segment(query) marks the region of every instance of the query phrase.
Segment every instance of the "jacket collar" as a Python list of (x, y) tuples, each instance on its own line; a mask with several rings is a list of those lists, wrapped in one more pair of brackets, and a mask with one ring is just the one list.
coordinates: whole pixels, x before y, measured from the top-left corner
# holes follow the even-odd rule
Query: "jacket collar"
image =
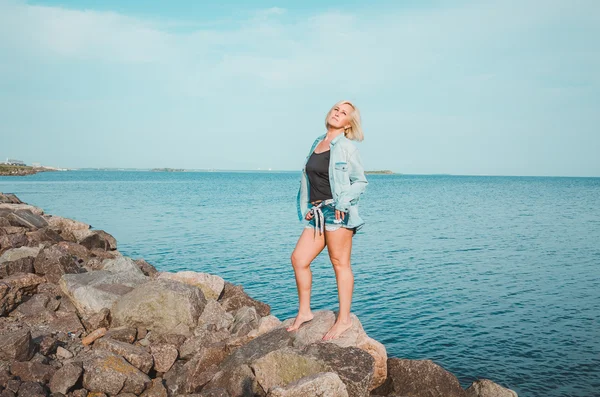
[[(345, 133), (342, 132), (337, 136), (330, 142), (330, 146), (335, 145), (338, 141), (344, 137), (345, 137)], [(324, 140), (327, 135), (326, 133), (322, 135), (318, 138), (318, 140), (319, 142), (323, 140)]]

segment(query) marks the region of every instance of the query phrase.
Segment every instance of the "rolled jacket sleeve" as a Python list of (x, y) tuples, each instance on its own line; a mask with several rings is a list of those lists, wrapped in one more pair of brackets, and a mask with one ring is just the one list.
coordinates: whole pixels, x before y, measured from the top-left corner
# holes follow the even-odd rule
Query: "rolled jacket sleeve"
[(343, 212), (348, 212), (350, 206), (356, 202), (360, 196), (365, 190), (368, 182), (365, 176), (361, 158), (358, 150), (354, 150), (348, 159), (348, 175), (350, 183), (350, 186), (341, 193), (335, 206), (336, 209)]

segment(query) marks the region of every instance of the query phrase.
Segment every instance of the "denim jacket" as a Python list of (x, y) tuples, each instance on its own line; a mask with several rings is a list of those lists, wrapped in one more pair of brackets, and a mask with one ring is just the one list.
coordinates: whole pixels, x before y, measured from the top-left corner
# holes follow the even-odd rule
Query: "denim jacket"
[[(358, 212), (358, 203), (360, 195), (364, 192), (368, 183), (364, 171), (358, 149), (342, 132), (330, 142), (329, 180), (332, 194), (335, 204), (335, 209), (346, 213), (348, 220), (347, 227), (359, 229), (364, 223)], [(315, 140), (305, 160), (301, 176), (300, 186), (297, 197), (297, 207), (299, 220), (304, 220), (308, 211), (309, 193), (310, 186), (306, 172), (306, 163), (319, 143), (325, 138), (327, 134), (323, 134)]]

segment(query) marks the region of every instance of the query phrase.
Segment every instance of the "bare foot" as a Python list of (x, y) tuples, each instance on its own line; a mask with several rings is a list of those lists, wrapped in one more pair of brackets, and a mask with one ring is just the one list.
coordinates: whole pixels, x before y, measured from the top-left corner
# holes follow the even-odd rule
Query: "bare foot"
[(353, 322), (351, 317), (347, 322), (337, 321), (334, 324), (327, 333), (323, 336), (322, 340), (326, 340), (337, 339), (341, 334), (352, 326)]
[(310, 314), (298, 314), (295, 319), (292, 325), (288, 327), (287, 326), (287, 331), (294, 331), (296, 330), (305, 322), (312, 320), (314, 316), (312, 313), (308, 313)]

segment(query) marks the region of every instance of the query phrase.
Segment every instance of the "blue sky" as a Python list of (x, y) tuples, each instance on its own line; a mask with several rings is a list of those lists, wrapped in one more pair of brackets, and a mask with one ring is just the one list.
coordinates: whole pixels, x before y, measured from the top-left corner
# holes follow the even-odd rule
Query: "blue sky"
[(8, 157), (60, 167), (152, 167), (298, 170), (314, 137), (324, 132), (323, 117), (332, 104), (341, 99), (353, 100), (361, 110), (366, 139), (358, 145), (367, 169), (388, 169), (404, 173), (428, 174), (600, 176), (600, 3), (596, 1), (431, 1), (225, 2), (212, 6), (208, 2), (38, 1), (0, 0), (0, 160)]

